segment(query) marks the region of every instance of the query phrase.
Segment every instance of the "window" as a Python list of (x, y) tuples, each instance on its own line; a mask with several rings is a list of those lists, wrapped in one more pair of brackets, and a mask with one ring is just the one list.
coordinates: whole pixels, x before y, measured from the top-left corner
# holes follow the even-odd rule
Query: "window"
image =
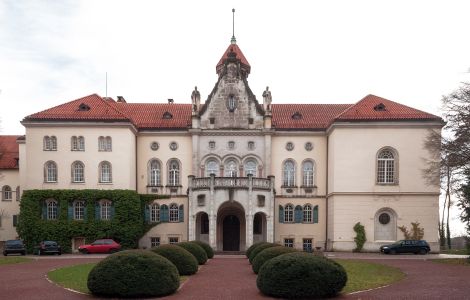
[(285, 238), (284, 241), (284, 245), (285, 247), (289, 247), (293, 248), (294, 246), (294, 239), (292, 238)]
[(50, 200), (46, 202), (47, 211), (46, 216), (47, 220), (56, 220), (58, 215), (58, 205), (56, 201), (54, 200)]
[(292, 142), (288, 142), (286, 145), (286, 150), (291, 151), (294, 149), (294, 144)]
[(109, 136), (106, 137), (100, 136), (98, 140), (99, 150), (100, 151), (105, 151), (109, 152), (112, 151), (112, 138)]
[(229, 95), (227, 102), (227, 107), (230, 112), (233, 112), (236, 108), (236, 100), (234, 95)]
[(2, 192), (2, 200), (12, 200), (12, 190), (10, 186), (6, 185), (4, 187), (3, 185)]
[(153, 222), (159, 222), (160, 220), (160, 208), (159, 204), (158, 204), (154, 203), (156, 204), (152, 204), (150, 210), (150, 221)]
[(179, 162), (175, 159), (171, 159), (168, 165), (168, 185), (172, 186), (176, 186), (180, 184), (180, 177), (179, 179), (180, 173), (180, 169)]
[(390, 221), (391, 219), (389, 214), (384, 212), (380, 214), (378, 219), (379, 219), (380, 224), (385, 225), (386, 225), (391, 222)]
[(303, 241), (303, 251), (308, 252), (312, 252), (312, 239), (310, 238), (304, 238)]
[(294, 208), (292, 204), (288, 204), (285, 206), (284, 213), (284, 222), (287, 223), (291, 223), (293, 222)]
[(45, 165), (45, 172), (44, 181), (47, 182), (57, 182), (58, 173), (57, 171), (57, 167), (56, 163), (52, 161), (48, 161)]
[(111, 215), (112, 203), (109, 201), (101, 201), (100, 208), (100, 214), (101, 220), (111, 220)]
[(306, 142), (305, 145), (305, 149), (306, 151), (310, 151), (313, 150), (313, 144), (310, 142)]
[(312, 206), (309, 204), (305, 204), (303, 208), (303, 222), (306, 223), (312, 223)]
[(379, 152), (377, 160), (377, 183), (382, 184), (391, 184), (395, 183), (395, 177), (394, 179), (395, 171), (395, 158), (394, 153), (390, 150), (383, 150)]
[(16, 189), (16, 201), (20, 201), (21, 197), (20, 186), (17, 186)]
[(179, 222), (179, 212), (178, 205), (174, 203), (169, 205), (169, 222)]
[(76, 183), (80, 183), (85, 182), (84, 177), (84, 165), (82, 162), (78, 161), (77, 161), (72, 164), (72, 182)]
[(313, 187), (314, 183), (313, 172), (313, 162), (311, 161), (307, 161), (303, 163), (303, 186), (308, 187)]
[(169, 144), (169, 148), (173, 151), (176, 151), (178, 147), (178, 144), (176, 142), (172, 142)]
[(71, 150), (74, 151), (84, 151), (85, 149), (85, 141), (83, 136), (78, 136), (80, 137), (73, 136), (71, 139)]
[(74, 216), (72, 217), (76, 220), (84, 220), (85, 208), (85, 202), (83, 201), (75, 201), (73, 206), (74, 212)]
[(57, 151), (57, 138), (54, 136), (48, 137), (50, 136), (45, 136), (43, 139), (43, 150), (48, 151)]
[(209, 149), (214, 150), (216, 145), (215, 141), (209, 141)]
[(262, 215), (260, 213), (256, 213), (258, 214), (255, 214), (253, 222), (253, 234), (262, 234), (262, 222), (263, 224)]
[(255, 148), (255, 143), (253, 141), (249, 141), (248, 144), (248, 150), (254, 150)]
[(177, 237), (169, 237), (169, 244), (177, 244), (179, 242), (179, 238)]
[(251, 175), (254, 177), (258, 176), (257, 175), (257, 163), (253, 160), (248, 160), (245, 164), (245, 174), (246, 176)]
[(206, 213), (202, 213), (200, 218), (201, 222), (200, 227), (200, 234), (209, 234), (209, 223), (208, 214)]
[(206, 176), (209, 177), (213, 174), (216, 176), (218, 176), (219, 172), (219, 165), (217, 161), (212, 159), (208, 161), (206, 165)]
[(225, 177), (237, 177), (237, 163), (233, 160), (228, 160), (225, 167)]
[(154, 151), (155, 151), (159, 149), (159, 145), (158, 142), (152, 142), (150, 148)]
[(160, 237), (153, 237), (149, 238), (151, 239), (151, 247), (154, 248), (152, 247), (156, 247), (160, 246)]
[(112, 183), (112, 170), (110, 162), (104, 161), (100, 163), (99, 168), (99, 182), (102, 183)]
[(148, 176), (149, 180), (149, 186), (160, 186), (161, 184), (161, 167), (159, 161), (155, 159), (152, 159), (149, 163), (149, 167), (148, 172), (149, 172)]
[(291, 160), (287, 160), (284, 164), (284, 169), (283, 176), (284, 174), (283, 182), (283, 186), (287, 187), (291, 187), (295, 186), (295, 165), (293, 161)]

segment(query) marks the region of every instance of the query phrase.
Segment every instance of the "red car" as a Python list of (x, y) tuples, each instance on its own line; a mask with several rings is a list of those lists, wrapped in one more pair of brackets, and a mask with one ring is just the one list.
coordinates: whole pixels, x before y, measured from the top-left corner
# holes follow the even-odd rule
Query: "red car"
[(113, 240), (111, 239), (99, 239), (90, 244), (79, 246), (79, 252), (84, 253), (82, 254), (95, 253), (113, 253), (118, 251), (121, 249), (121, 245)]

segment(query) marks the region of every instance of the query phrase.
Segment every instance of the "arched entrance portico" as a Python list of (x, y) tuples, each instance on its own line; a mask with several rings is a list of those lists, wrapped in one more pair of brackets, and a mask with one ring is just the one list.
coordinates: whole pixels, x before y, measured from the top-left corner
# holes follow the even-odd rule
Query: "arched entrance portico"
[(244, 209), (240, 203), (233, 201), (223, 203), (219, 208), (217, 215), (217, 249), (225, 251), (239, 251), (245, 249), (246, 241), (246, 222)]

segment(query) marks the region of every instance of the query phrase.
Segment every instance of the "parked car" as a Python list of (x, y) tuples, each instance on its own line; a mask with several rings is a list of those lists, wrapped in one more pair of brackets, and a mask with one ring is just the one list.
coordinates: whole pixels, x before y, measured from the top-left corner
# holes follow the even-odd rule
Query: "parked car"
[(36, 246), (34, 250), (34, 254), (40, 255), (47, 254), (56, 254), (60, 255), (62, 254), (61, 247), (56, 241), (41, 241), (38, 246)]
[(95, 253), (113, 253), (118, 251), (121, 249), (121, 245), (113, 240), (111, 239), (99, 239), (90, 244), (79, 246), (79, 252), (84, 253), (82, 254)]
[(430, 247), (428, 243), (424, 240), (401, 240), (392, 244), (380, 246), (380, 252), (387, 254), (409, 253), (420, 254), (426, 254), (430, 251)]
[(6, 256), (9, 254), (15, 254), (13, 253), (24, 255), (26, 254), (26, 250), (22, 240), (7, 240), (4, 245), (3, 255)]

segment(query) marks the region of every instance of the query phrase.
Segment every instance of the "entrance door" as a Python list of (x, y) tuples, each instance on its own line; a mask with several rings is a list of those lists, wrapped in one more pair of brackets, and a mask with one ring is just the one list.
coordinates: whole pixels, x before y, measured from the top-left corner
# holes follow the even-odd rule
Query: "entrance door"
[(240, 251), (240, 222), (238, 218), (234, 215), (229, 215), (224, 218), (223, 223), (223, 251)]

